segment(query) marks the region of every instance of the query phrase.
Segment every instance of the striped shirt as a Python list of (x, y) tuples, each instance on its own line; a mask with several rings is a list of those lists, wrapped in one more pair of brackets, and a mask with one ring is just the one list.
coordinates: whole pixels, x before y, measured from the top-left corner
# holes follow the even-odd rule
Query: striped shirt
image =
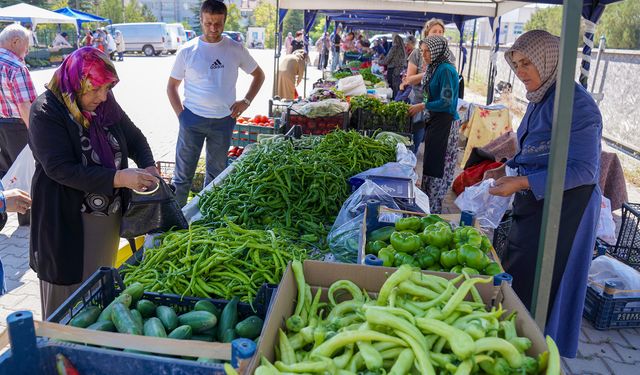
[(28, 70), (23, 60), (19, 58), (16, 54), (4, 48), (0, 48), (0, 118), (20, 118), (20, 113), (18, 108), (18, 104), (26, 102), (31, 103), (36, 99), (37, 95)]

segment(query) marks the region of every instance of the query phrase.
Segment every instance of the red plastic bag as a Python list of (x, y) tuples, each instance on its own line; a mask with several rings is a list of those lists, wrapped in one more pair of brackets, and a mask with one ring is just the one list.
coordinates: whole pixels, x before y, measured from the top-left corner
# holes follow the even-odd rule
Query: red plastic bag
[(453, 183), (452, 189), (456, 195), (460, 195), (464, 191), (466, 187), (474, 185), (482, 180), (485, 172), (489, 170), (497, 168), (503, 165), (503, 163), (489, 160), (486, 160), (481, 162), (466, 169), (456, 177)]

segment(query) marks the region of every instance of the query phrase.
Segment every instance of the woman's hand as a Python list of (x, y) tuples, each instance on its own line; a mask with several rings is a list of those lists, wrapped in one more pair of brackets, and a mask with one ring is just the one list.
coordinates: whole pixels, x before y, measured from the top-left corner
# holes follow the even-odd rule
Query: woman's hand
[(506, 176), (498, 179), (493, 187), (489, 189), (489, 193), (493, 195), (507, 197), (521, 190), (528, 189), (529, 187), (528, 177), (524, 176)]
[(425, 109), (425, 104), (423, 103), (418, 103), (420, 104), (415, 104), (410, 107), (408, 111), (409, 116), (414, 116)]
[(497, 180), (506, 175), (506, 164), (503, 164), (503, 165), (497, 168), (488, 170), (484, 172), (483, 179), (484, 180), (491, 178), (495, 180)]
[(21, 214), (25, 214), (31, 207), (32, 202), (28, 193), (19, 189), (13, 189), (4, 191), (3, 192), (5, 199), (7, 212), (16, 212)]
[(130, 168), (116, 171), (114, 179), (114, 188), (120, 188), (125, 187), (133, 190), (146, 191), (155, 187), (158, 181), (156, 177), (145, 170), (136, 168)]

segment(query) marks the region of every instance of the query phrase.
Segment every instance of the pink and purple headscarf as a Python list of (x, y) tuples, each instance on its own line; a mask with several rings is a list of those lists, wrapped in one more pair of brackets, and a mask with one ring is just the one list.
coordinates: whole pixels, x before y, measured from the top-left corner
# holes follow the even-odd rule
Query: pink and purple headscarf
[(110, 90), (105, 102), (101, 103), (94, 112), (82, 111), (78, 104), (78, 97), (89, 91), (105, 85), (112, 87), (119, 81), (115, 68), (106, 54), (93, 47), (84, 47), (75, 51), (65, 59), (61, 65), (55, 72), (47, 87), (63, 102), (73, 119), (89, 131), (89, 137), (93, 148), (100, 158), (102, 164), (106, 167), (115, 169), (115, 165), (113, 152), (108, 142), (105, 127), (109, 127), (121, 120), (123, 113)]

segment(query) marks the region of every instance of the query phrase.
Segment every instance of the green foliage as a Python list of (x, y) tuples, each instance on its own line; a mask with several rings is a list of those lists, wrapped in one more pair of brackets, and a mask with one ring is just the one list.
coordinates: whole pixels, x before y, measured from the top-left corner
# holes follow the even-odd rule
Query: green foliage
[(265, 27), (265, 48), (275, 48), (275, 14), (276, 10), (275, 6), (268, 1), (264, 0), (260, 0), (254, 10), (253, 17), (254, 17), (253, 24), (258, 27)]
[(145, 5), (141, 5), (137, 0), (130, 0), (123, 10), (122, 0), (104, 0), (98, 5), (97, 14), (102, 17), (111, 19), (112, 23), (151, 22), (156, 21), (156, 19), (151, 12)]
[(58, 0), (51, 2), (47, 9), (54, 10), (55, 10), (67, 7), (68, 6), (70, 6), (68, 0)]
[(326, 18), (322, 16), (317, 16), (315, 22), (315, 26), (313, 27), (309, 33), (310, 37), (315, 41), (316, 41), (323, 36), (324, 32), (325, 22), (326, 24)]
[(627, 49), (640, 49), (640, 1), (634, 0), (628, 0), (606, 6), (602, 17), (597, 27), (596, 37), (594, 41), (597, 48), (600, 36), (604, 34), (606, 38), (606, 45), (608, 48)]
[(286, 15), (284, 19), (283, 28), (283, 33), (286, 37), (286, 33), (290, 32), (295, 36), (296, 32), (304, 29), (304, 14), (302, 10), (289, 10)]
[(540, 8), (534, 13), (532, 15), (531, 19), (525, 24), (524, 29), (525, 31), (536, 30), (545, 30), (554, 35), (560, 35), (562, 23), (562, 6), (552, 6), (554, 7)]
[(246, 30), (241, 26), (240, 22), (242, 18), (241, 17), (240, 11), (236, 4), (234, 2), (228, 6), (227, 15), (225, 25), (225, 30), (232, 31), (236, 31), (243, 32)]

